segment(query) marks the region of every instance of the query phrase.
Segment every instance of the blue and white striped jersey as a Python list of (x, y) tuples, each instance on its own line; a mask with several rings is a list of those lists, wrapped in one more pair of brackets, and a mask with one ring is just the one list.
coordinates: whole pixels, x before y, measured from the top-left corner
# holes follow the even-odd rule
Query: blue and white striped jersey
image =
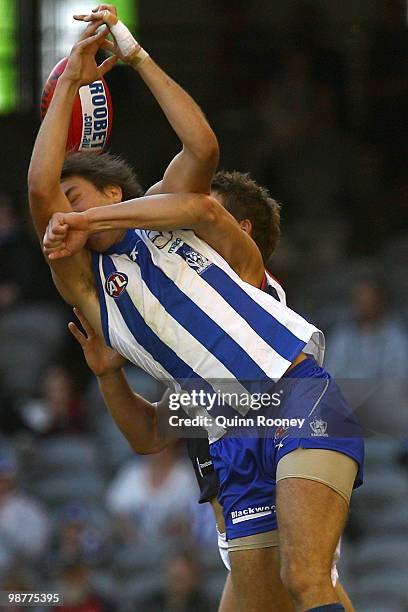
[(318, 363), (322, 362), (324, 350), (324, 337), (320, 331), (280, 301), (243, 281), (215, 251), (189, 230), (166, 232), (135, 230), (128, 230), (121, 242), (102, 254), (93, 253), (94, 274), (97, 283), (105, 341), (129, 360), (155, 377), (173, 385), (178, 390), (180, 381), (195, 380), (208, 387), (213, 380), (222, 379), (246, 386), (242, 381), (278, 381), (302, 350), (314, 356)]

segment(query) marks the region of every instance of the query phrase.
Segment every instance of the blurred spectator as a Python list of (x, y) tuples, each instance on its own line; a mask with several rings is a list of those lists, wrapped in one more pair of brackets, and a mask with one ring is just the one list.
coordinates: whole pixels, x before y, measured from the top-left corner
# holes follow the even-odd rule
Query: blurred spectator
[(5, 455), (0, 455), (0, 548), (7, 549), (14, 558), (33, 561), (40, 558), (45, 552), (50, 530), (50, 519), (37, 501), (20, 491), (16, 482), (17, 466), (11, 458)]
[(62, 366), (55, 365), (48, 368), (45, 373), (42, 382), (41, 397), (30, 401), (22, 405), (20, 410), (22, 419), (31, 432), (39, 436), (62, 434), (79, 434), (87, 431), (87, 424), (83, 406), (76, 392), (73, 381), (68, 371)]
[(105, 558), (106, 550), (106, 539), (99, 529), (97, 529), (93, 523), (91, 514), (85, 505), (73, 502), (62, 507), (57, 517), (57, 526), (53, 548), (52, 559), (62, 560), (80, 557), (87, 563), (94, 564), (101, 562)]
[(387, 293), (383, 284), (379, 280), (367, 278), (356, 283), (352, 291), (352, 319), (338, 326), (328, 340), (325, 367), (337, 377), (374, 379), (389, 378), (406, 378), (408, 374), (408, 335), (403, 325), (389, 304)]
[(20, 280), (14, 257), (16, 248), (19, 244), (19, 229), (17, 219), (9, 197), (4, 193), (0, 193), (0, 252), (2, 261), (2, 265), (0, 279), (0, 311), (13, 305), (17, 300), (21, 292), (21, 288), (19, 284)]
[(210, 503), (197, 504), (198, 499), (197, 495), (196, 498), (192, 498), (186, 513), (188, 520), (188, 542), (190, 546), (197, 546), (201, 549), (213, 549), (218, 555), (217, 542), (217, 534), (213, 511)]
[(139, 541), (144, 542), (160, 541), (164, 538), (175, 537), (185, 530), (186, 519), (185, 515), (192, 497), (195, 501), (197, 497), (197, 487), (190, 468), (178, 459), (177, 448), (172, 444), (160, 453), (137, 459), (133, 459), (126, 463), (114, 480), (107, 493), (107, 507), (116, 517), (120, 534), (125, 542)]
[(61, 595), (64, 601), (63, 605), (52, 608), (55, 612), (114, 612), (117, 608), (98, 593), (92, 583), (92, 570), (84, 560), (79, 557), (75, 557), (70, 560), (63, 561), (58, 569), (56, 581), (52, 591)]
[(163, 591), (140, 605), (140, 612), (210, 612), (211, 608), (209, 601), (202, 591), (201, 581), (201, 572), (195, 557), (187, 552), (178, 552), (170, 557), (166, 565)]
[(21, 303), (25, 300), (36, 301), (55, 299), (55, 291), (52, 291), (50, 275), (43, 261), (40, 250), (23, 231), (22, 227), (11, 198), (7, 193), (0, 191), (0, 259), (2, 263), (0, 274), (0, 312)]

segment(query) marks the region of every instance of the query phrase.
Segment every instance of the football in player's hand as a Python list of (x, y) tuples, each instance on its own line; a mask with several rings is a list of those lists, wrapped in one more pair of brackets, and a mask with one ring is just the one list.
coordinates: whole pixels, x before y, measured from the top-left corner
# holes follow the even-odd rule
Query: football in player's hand
[[(78, 151), (101, 152), (107, 146), (112, 126), (113, 114), (111, 96), (105, 80), (102, 79), (80, 88), (75, 100), (69, 129), (66, 150), (71, 151)], [(45, 84), (41, 99), (41, 118), (44, 118), (51, 102), (58, 79), (65, 69), (68, 59), (63, 57), (52, 70)]]

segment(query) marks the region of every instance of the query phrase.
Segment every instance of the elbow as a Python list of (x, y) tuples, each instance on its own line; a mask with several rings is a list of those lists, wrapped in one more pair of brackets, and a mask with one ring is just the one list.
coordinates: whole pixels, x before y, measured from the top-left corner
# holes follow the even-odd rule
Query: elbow
[(211, 225), (215, 223), (218, 219), (220, 215), (220, 205), (213, 197), (205, 195), (197, 196), (196, 205), (196, 228), (197, 228), (203, 225)]
[(212, 130), (204, 136), (201, 140), (201, 146), (197, 149), (195, 153), (196, 157), (199, 161), (204, 163), (211, 164), (216, 168), (218, 164), (220, 152), (218, 143), (217, 139), (215, 135)]
[(49, 200), (52, 196), (52, 191), (45, 181), (34, 176), (29, 175), (28, 180), (28, 190), (30, 202)]
[(29, 197), (29, 201), (32, 207), (33, 203), (40, 202), (44, 201), (48, 199), (47, 195), (46, 190), (41, 188), (41, 186), (33, 185), (34, 186), (29, 185), (28, 192)]
[(215, 167), (218, 166), (219, 158), (220, 154), (219, 145), (216, 137), (213, 132), (212, 135), (208, 140), (206, 147), (206, 157), (208, 161), (213, 163)]
[(39, 173), (30, 167), (27, 179), (29, 196), (31, 201), (41, 201), (48, 200), (54, 197), (56, 191), (59, 187), (59, 182), (56, 186), (52, 184), (48, 177), (42, 175), (42, 173)]

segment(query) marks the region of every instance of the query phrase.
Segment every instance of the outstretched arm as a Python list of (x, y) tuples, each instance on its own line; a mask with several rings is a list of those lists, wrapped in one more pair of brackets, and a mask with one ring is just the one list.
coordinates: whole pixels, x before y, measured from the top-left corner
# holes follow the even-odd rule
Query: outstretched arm
[(181, 152), (172, 160), (161, 181), (148, 190), (147, 194), (188, 192), (209, 193), (212, 178), (218, 163), (219, 153), (218, 142), (202, 111), (192, 98), (155, 63), (140, 46), (123, 23), (118, 20), (115, 7), (108, 4), (101, 4), (89, 15), (76, 15), (75, 18), (86, 21), (101, 20), (110, 28), (115, 42), (106, 41), (105, 48), (114, 52), (137, 71), (156, 99), (183, 146)]
[(88, 209), (82, 213), (56, 214), (51, 220), (44, 238), (44, 249), (51, 260), (68, 257), (79, 250), (87, 240), (89, 234), (105, 230), (134, 228), (158, 230), (173, 230), (187, 228), (194, 230), (196, 234), (217, 251), (230, 265), (242, 279), (259, 286), (263, 276), (263, 264), (261, 255), (255, 243), (247, 233), (243, 231), (233, 216), (216, 200), (208, 196), (196, 194), (169, 194), (144, 197), (117, 204)]
[(128, 441), (134, 451), (140, 454), (155, 454), (176, 440), (168, 439), (160, 437), (157, 422), (157, 411), (167, 404), (166, 396), (158, 403), (157, 407), (135, 393), (129, 385), (122, 367), (126, 360), (115, 351), (105, 345), (102, 340), (96, 333), (87, 319), (79, 309), (73, 309), (86, 333), (81, 332), (75, 323), (70, 322), (68, 328), (82, 347), (87, 364), (97, 377), (100, 389), (107, 407), (113, 419)]
[[(94, 33), (102, 22), (95, 22), (89, 26), (80, 40), (73, 48), (65, 70), (59, 79), (50, 106), (38, 133), (32, 155), (28, 176), (29, 199), (32, 216), (38, 235), (41, 241), (51, 215), (57, 211), (68, 212), (72, 209), (60, 186), (60, 177), (64, 159), (68, 130), (74, 101), (80, 87), (101, 78), (115, 63), (116, 58), (111, 58), (98, 67), (95, 60), (95, 54), (102, 45), (107, 32)], [(62, 295), (67, 302), (87, 308), (90, 293), (89, 289), (92, 285), (92, 277), (89, 253), (82, 248), (73, 258), (57, 262), (51, 262), (54, 282)], [(92, 321), (97, 324), (94, 316)]]

